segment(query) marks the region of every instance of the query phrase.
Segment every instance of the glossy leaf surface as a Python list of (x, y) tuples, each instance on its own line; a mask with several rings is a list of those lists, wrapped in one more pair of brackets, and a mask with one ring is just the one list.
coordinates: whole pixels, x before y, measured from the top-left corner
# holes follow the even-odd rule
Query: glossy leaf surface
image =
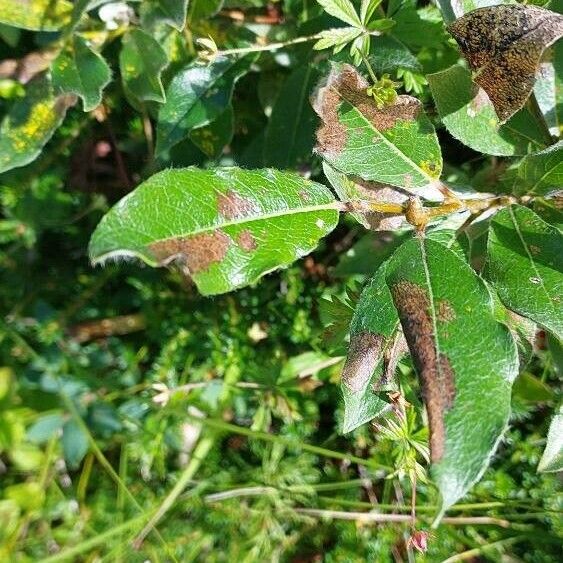
[(517, 175), (522, 181), (516, 193), (519, 195), (525, 194), (530, 195), (545, 195), (553, 191), (560, 189), (563, 185), (563, 141), (562, 141), (542, 151), (526, 156), (519, 165)]
[(514, 205), (502, 210), (493, 217), (489, 233), (487, 274), (493, 283), (501, 299), (508, 308), (535, 321), (561, 338), (563, 337), (563, 309), (560, 304), (563, 293), (563, 236), (559, 230), (545, 222), (530, 209), (518, 205)]
[(518, 372), (518, 359), (515, 344), (507, 328), (496, 321), (489, 292), (474, 271), (452, 251), (436, 241), (415, 238), (405, 243), (388, 262), (386, 279), (420, 380), (429, 420), (432, 475), (440, 491), (442, 499), (440, 514), (464, 495), (481, 476), (506, 428), (510, 411), (511, 385)]
[(254, 282), (266, 273), (289, 264), (312, 251), (321, 239), (337, 225), (338, 214), (333, 196), (327, 188), (289, 172), (285, 173), (269, 169), (250, 171), (234, 168), (203, 170), (193, 168), (163, 171), (153, 176), (112, 208), (99, 224), (90, 241), (90, 256), (94, 264), (108, 259), (131, 256), (139, 258), (151, 266), (161, 266), (177, 260), (191, 276), (202, 293), (208, 295), (226, 292)]
[(156, 150), (157, 154), (163, 153), (184, 139), (191, 130), (206, 125), (222, 114), (230, 103), (235, 83), (240, 77), (248, 71), (255, 57), (253, 54), (240, 59), (230, 58), (219, 58), (207, 66), (202, 66), (199, 62), (192, 63), (174, 77), (166, 90), (166, 101), (160, 109), (158, 121)]

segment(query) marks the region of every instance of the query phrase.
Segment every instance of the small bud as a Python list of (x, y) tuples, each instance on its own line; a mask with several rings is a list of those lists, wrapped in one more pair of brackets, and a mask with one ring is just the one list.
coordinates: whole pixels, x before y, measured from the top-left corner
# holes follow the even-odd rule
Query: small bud
[(424, 553), (427, 551), (427, 547), (428, 533), (419, 529), (418, 531), (414, 531), (410, 537), (407, 542), (407, 546), (416, 549), (419, 553)]

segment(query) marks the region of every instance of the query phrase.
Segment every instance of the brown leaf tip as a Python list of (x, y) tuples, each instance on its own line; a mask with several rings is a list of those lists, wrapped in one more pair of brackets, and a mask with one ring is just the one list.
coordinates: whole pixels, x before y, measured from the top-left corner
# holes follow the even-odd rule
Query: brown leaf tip
[(432, 462), (436, 463), (443, 457), (446, 437), (444, 418), (445, 413), (453, 404), (455, 397), (455, 375), (447, 357), (443, 354), (438, 354), (434, 331), (434, 325), (431, 314), (431, 304), (426, 290), (420, 286), (408, 281), (401, 281), (391, 286), (391, 292), (400, 317), (402, 327), (407, 342), (421, 383), (422, 391), (427, 410), (430, 430), (430, 449)]
[(189, 273), (193, 275), (207, 270), (215, 263), (221, 262), (225, 258), (231, 241), (230, 237), (221, 231), (217, 231), (210, 233), (204, 233), (188, 237), (180, 237), (158, 241), (148, 246), (160, 265), (165, 265), (175, 261), (182, 263), (187, 267)]
[(342, 151), (346, 143), (346, 136), (347, 130), (339, 118), (339, 110), (342, 103), (347, 103), (355, 107), (379, 131), (384, 131), (393, 127), (400, 121), (412, 121), (416, 119), (422, 107), (420, 101), (413, 97), (405, 95), (399, 95), (394, 103), (378, 109), (373, 99), (365, 93), (369, 85), (368, 81), (358, 73), (356, 69), (350, 65), (345, 64), (330, 73), (325, 84), (320, 87), (313, 98), (312, 105), (323, 122), (317, 133), (317, 145), (316, 150), (320, 153), (338, 153)]
[(343, 370), (342, 377), (342, 381), (351, 392), (358, 392), (365, 388), (374, 372), (381, 355), (383, 344), (383, 336), (365, 331), (354, 334), (351, 337), (350, 344), (347, 358)]

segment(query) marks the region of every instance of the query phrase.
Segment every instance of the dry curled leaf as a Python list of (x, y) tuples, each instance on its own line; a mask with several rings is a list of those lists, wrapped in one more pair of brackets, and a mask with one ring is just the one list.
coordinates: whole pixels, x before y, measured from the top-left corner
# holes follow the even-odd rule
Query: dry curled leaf
[(457, 41), (474, 74), (474, 81), (485, 90), (490, 99), (501, 122), (505, 122), (524, 105), (532, 90), (543, 52), (563, 35), (563, 16), (554, 12), (533, 6), (515, 5), (498, 5), (475, 10), (458, 19), (447, 27), (449, 31)]

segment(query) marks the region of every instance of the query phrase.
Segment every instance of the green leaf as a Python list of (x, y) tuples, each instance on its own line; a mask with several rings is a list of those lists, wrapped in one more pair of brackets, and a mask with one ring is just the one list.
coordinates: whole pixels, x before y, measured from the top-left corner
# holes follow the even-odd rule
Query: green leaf
[(316, 50), (321, 50), (333, 47), (335, 47), (334, 53), (337, 53), (349, 43), (360, 36), (363, 32), (359, 29), (354, 27), (346, 27), (340, 28), (326, 30), (319, 33), (320, 39), (319, 38), (313, 47)]
[(73, 7), (71, 3), (65, 0), (34, 0), (23, 3), (18, 0), (2, 0), (0, 3), (0, 23), (20, 28), (37, 31), (55, 31), (63, 27), (70, 19)]
[(144, 27), (153, 27), (158, 24), (164, 23), (169, 25), (182, 32), (186, 22), (186, 13), (188, 0), (151, 0), (143, 2), (141, 9), (141, 16)]
[(90, 242), (90, 257), (94, 263), (121, 257), (137, 257), (152, 266), (162, 266), (178, 260), (192, 277), (200, 291), (206, 295), (223, 293), (253, 283), (268, 272), (287, 265), (312, 251), (320, 239), (334, 229), (338, 221), (337, 205), (331, 193), (326, 187), (291, 173), (267, 169), (250, 171), (236, 168), (205, 170), (189, 168), (163, 171), (151, 177), (109, 211), (97, 227)]
[(156, 153), (160, 155), (187, 137), (191, 130), (208, 124), (218, 117), (230, 104), (235, 83), (243, 75), (248, 71), (256, 56), (253, 54), (239, 59), (223, 57), (218, 58), (208, 66), (203, 66), (197, 62), (192, 63), (174, 77), (166, 90), (166, 101), (160, 109), (157, 128), (157, 134)]
[(64, 425), (64, 419), (61, 413), (51, 413), (39, 417), (27, 431), (27, 438), (32, 442), (38, 444), (44, 443), (54, 436)]
[(560, 142), (542, 151), (527, 156), (520, 162), (517, 172), (518, 177), (522, 180), (522, 184), (517, 184), (516, 195), (545, 195), (553, 191), (560, 189), (563, 184), (563, 141)]
[(502, 210), (493, 217), (489, 233), (487, 273), (504, 304), (510, 309), (535, 321), (561, 338), (563, 337), (563, 311), (561, 307), (561, 295), (563, 295), (563, 257), (561, 251), (563, 247), (563, 236), (559, 230), (546, 223), (531, 210), (518, 205), (514, 205)]
[(459, 65), (455, 65), (445, 70), (427, 76), (430, 87), (439, 115), (450, 134), (474, 150), (488, 154), (500, 156), (510, 156), (527, 154), (530, 150), (537, 150), (544, 147), (542, 131), (527, 109), (522, 109), (505, 124), (501, 126), (492, 105), (485, 92), (472, 82), (470, 71)]
[(430, 426), (431, 473), (440, 491), (442, 500), (439, 517), (477, 482), (486, 468), (506, 428), (510, 411), (511, 385), (518, 372), (518, 358), (515, 344), (507, 328), (495, 320), (490, 292), (471, 268), (452, 251), (441, 244), (427, 239), (415, 238), (405, 243), (388, 262), (386, 279), (401, 321), (404, 334), (420, 380)]
[(88, 451), (89, 445), (88, 437), (80, 425), (73, 420), (70, 420), (63, 425), (62, 444), (64, 457), (66, 462), (71, 469), (76, 469)]
[(51, 67), (53, 87), (55, 94), (76, 94), (82, 99), (84, 111), (91, 111), (101, 103), (103, 89), (111, 79), (111, 71), (103, 57), (91, 49), (83, 38), (78, 35), (74, 35), (72, 40), (53, 62)]
[(417, 59), (405, 45), (393, 37), (386, 35), (376, 37), (372, 37), (369, 60), (374, 71), (379, 75), (395, 71), (400, 68), (410, 70), (414, 72), (420, 72), (422, 69), (421, 65)]
[(211, 123), (206, 126), (192, 130), (189, 135), (190, 140), (205, 154), (210, 158), (214, 159), (220, 156), (225, 146), (231, 142), (234, 132), (234, 111), (230, 104), (225, 111), (216, 119)]
[(552, 419), (548, 433), (546, 446), (543, 454), (538, 466), (538, 472), (558, 472), (563, 470), (563, 405), (561, 405), (558, 411)]
[(347, 433), (378, 416), (388, 408), (389, 404), (379, 397), (377, 393), (388, 389), (395, 370), (398, 354), (392, 354), (399, 325), (399, 319), (390, 293), (385, 281), (385, 262), (380, 267), (361, 295), (350, 326), (350, 344), (346, 361), (343, 371), (341, 387), (345, 406), (343, 432)]
[(368, 82), (350, 65), (334, 66), (325, 86), (318, 91), (314, 106), (323, 123), (317, 134), (317, 151), (330, 166), (345, 174), (358, 176), (363, 179), (400, 187), (427, 197), (442, 198), (431, 184), (440, 176), (442, 161), (440, 147), (433, 127), (424, 113), (420, 101), (410, 96), (398, 96), (394, 103), (378, 108), (373, 99), (367, 95)]
[(217, 14), (222, 7), (225, 0), (189, 0), (188, 18), (190, 22), (198, 22)]
[(379, 6), (383, 0), (362, 0), (360, 10), (360, 17), (361, 21), (364, 25), (368, 23)]
[(295, 168), (309, 159), (314, 145), (314, 135), (316, 124), (316, 117), (309, 102), (311, 92), (318, 79), (318, 71), (310, 64), (294, 69), (282, 86), (272, 109), (272, 113), (266, 131), (264, 150), (264, 163), (268, 166), (272, 166), (283, 169)]
[(43, 147), (49, 140), (64, 118), (66, 111), (76, 101), (73, 95), (54, 96), (50, 82), (44, 77), (40, 77), (28, 85), (25, 98), (16, 101), (0, 125), (0, 173), (14, 168), (23, 166), (33, 161), (40, 154)]
[(165, 97), (161, 79), (162, 70), (168, 65), (166, 53), (154, 38), (140, 29), (133, 29), (124, 36), (119, 58), (121, 74), (125, 88), (139, 100), (148, 101), (165, 102)]
[(360, 28), (362, 27), (362, 23), (352, 3), (348, 0), (317, 0), (326, 12), (331, 15), (352, 26)]
[(445, 35), (443, 28), (443, 23), (438, 10), (433, 6), (428, 6), (417, 10), (416, 6), (417, 0), (401, 0), (399, 3), (399, 9), (392, 15), (395, 25), (392, 30), (392, 35), (410, 47), (417, 49), (421, 47), (431, 47), (443, 49), (443, 42)]

